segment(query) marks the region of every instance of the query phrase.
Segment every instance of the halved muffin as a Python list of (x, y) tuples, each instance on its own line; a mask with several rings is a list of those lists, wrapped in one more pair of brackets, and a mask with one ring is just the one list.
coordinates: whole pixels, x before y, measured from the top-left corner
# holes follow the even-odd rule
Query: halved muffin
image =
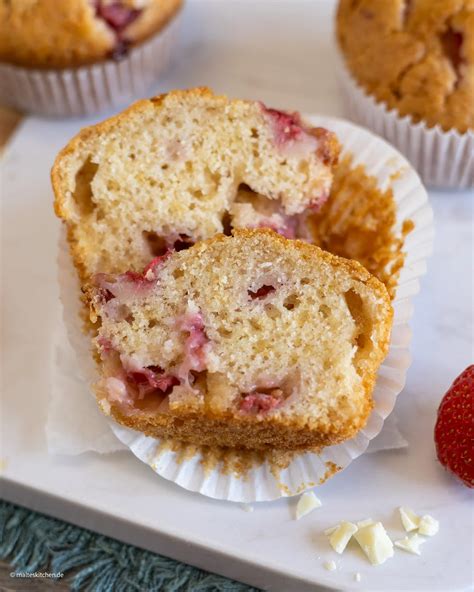
[(237, 227), (269, 227), (288, 237), (307, 237), (306, 217), (321, 206), (328, 197), (339, 150), (336, 135), (324, 129), (307, 127), (297, 115), (269, 109), (259, 102), (235, 100), (213, 95), (208, 89), (194, 89), (187, 91), (177, 91), (137, 103), (114, 118), (84, 130), (69, 143), (57, 157), (52, 173), (56, 212), (66, 223), (74, 261), (84, 279), (97, 272), (118, 273), (130, 269), (139, 271), (154, 257), (173, 247), (178, 249)]
[(102, 379), (94, 387), (101, 408), (119, 422), (154, 437), (169, 437), (199, 445), (214, 445), (241, 448), (303, 450), (338, 443), (351, 437), (365, 424), (372, 407), (372, 393), (378, 368), (387, 353), (392, 315), (390, 300), (385, 287), (359, 264), (330, 254), (310, 244), (286, 239), (270, 230), (240, 230), (230, 237), (219, 235), (183, 251), (166, 254), (153, 260), (141, 273), (133, 271), (118, 275), (97, 274), (87, 289), (93, 322), (101, 321), (95, 340)]

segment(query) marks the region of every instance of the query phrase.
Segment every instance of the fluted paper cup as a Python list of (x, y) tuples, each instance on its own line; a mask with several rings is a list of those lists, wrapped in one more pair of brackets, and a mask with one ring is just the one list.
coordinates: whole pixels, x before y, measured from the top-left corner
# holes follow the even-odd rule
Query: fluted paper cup
[[(172, 481), (186, 489), (214, 498), (240, 502), (266, 501), (296, 494), (322, 483), (335, 473), (345, 468), (354, 460), (365, 452), (369, 443), (380, 433), (385, 420), (392, 411), (397, 397), (403, 388), (411, 358), (409, 350), (411, 335), (408, 323), (412, 314), (412, 299), (419, 289), (419, 279), (426, 271), (426, 260), (432, 249), (433, 234), (432, 213), (425, 190), (417, 174), (405, 159), (390, 145), (366, 130), (346, 121), (327, 117), (312, 116), (307, 118), (312, 125), (325, 127), (336, 132), (343, 146), (343, 156), (350, 153), (353, 157), (353, 166), (363, 164), (368, 174), (376, 178), (382, 190), (391, 185), (397, 210), (396, 232), (401, 235), (403, 223), (410, 219), (415, 226), (404, 242), (405, 261), (400, 273), (397, 290), (393, 301), (394, 311), (393, 327), (388, 355), (379, 370), (374, 394), (374, 408), (366, 426), (354, 438), (338, 445), (327, 447), (319, 453), (307, 453), (295, 455), (286, 468), (277, 472), (269, 457), (262, 462), (257, 462), (241, 476), (225, 469), (226, 461), (238, 460), (238, 453), (228, 453), (226, 460), (221, 453), (221, 463), (209, 463), (209, 451), (186, 445), (172, 446), (110, 421), (110, 426), (117, 438), (129, 448), (137, 458), (149, 465), (158, 475)], [(97, 371), (92, 361), (89, 338), (81, 332), (79, 286), (63, 239), (59, 255), (59, 281), (65, 321), (71, 343), (76, 352), (78, 365), (83, 371), (85, 384), (98, 380)]]
[(143, 96), (159, 78), (168, 65), (177, 35), (180, 18), (179, 11), (164, 28), (147, 41), (130, 49), (126, 57), (117, 62), (111, 59), (93, 65), (67, 69), (32, 69), (8, 64), (0, 63), (0, 103), (8, 105), (22, 111), (47, 117), (62, 118), (91, 115), (123, 105)]
[(389, 109), (384, 102), (379, 102), (365, 91), (353, 78), (344, 63), (343, 58), (339, 55), (338, 76), (348, 117), (391, 142), (409, 161), (419, 174), (426, 185), (436, 188), (466, 189), (474, 186), (474, 130), (461, 133), (455, 129), (445, 131), (438, 125), (429, 128), (423, 121), (414, 123), (409, 115), (401, 116), (396, 109)]

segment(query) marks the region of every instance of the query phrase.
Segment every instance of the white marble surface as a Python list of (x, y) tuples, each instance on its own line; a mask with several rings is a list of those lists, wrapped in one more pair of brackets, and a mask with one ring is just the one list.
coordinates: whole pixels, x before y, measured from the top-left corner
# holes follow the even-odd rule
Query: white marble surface
[[(192, 494), (157, 478), (148, 468), (124, 452), (106, 458), (91, 454), (73, 458), (47, 456), (44, 431), (49, 387), (48, 368), (49, 350), (58, 307), (55, 266), (58, 225), (52, 213), (49, 169), (56, 152), (84, 122), (59, 123), (30, 119), (22, 125), (2, 162), (1, 190), (2, 212), (2, 429), (1, 452), (3, 468), (2, 494), (9, 499), (226, 575), (275, 591), (335, 590), (466, 591), (472, 588), (472, 494), (446, 475), (435, 460), (432, 432), (438, 402), (451, 381), (473, 358), (473, 194), (430, 192), (437, 230), (434, 253), (415, 304), (413, 351), (414, 361), (396, 408), (409, 449), (363, 456), (318, 490), (324, 506), (299, 522), (293, 520), (294, 502), (285, 500), (257, 505), (253, 513), (245, 513), (239, 507)], [(229, 94), (259, 98), (273, 105), (340, 116), (341, 106), (332, 72), (330, 17), (332, 2), (216, 0), (212, 2), (190, 2), (185, 16), (186, 41), (178, 54), (175, 68), (159, 89), (206, 84)], [(343, 518), (356, 520), (367, 516), (382, 519), (394, 536), (402, 535), (394, 510), (401, 503), (432, 514), (442, 522), (439, 535), (425, 544), (420, 558), (400, 552), (384, 565), (373, 569), (355, 549), (338, 558), (329, 550), (322, 530)], [(324, 560), (336, 558), (339, 570), (329, 573), (323, 567)], [(363, 575), (360, 585), (352, 579), (356, 570)]]

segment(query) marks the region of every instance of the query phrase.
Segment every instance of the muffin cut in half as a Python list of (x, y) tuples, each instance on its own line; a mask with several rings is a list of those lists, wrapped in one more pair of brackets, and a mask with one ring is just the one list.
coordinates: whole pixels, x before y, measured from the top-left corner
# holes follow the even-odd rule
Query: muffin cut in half
[(56, 214), (66, 222), (74, 261), (83, 280), (96, 272), (119, 273), (128, 270), (140, 271), (153, 257), (161, 255), (170, 248), (179, 249), (222, 232), (229, 234), (234, 227), (268, 227), (288, 237), (307, 238), (306, 216), (322, 205), (328, 196), (339, 149), (335, 135), (325, 129), (306, 127), (297, 114), (289, 114), (266, 108), (261, 102), (234, 100), (214, 95), (207, 89), (193, 89), (188, 91), (176, 91), (148, 100), (140, 101), (114, 118), (81, 131), (58, 155), (52, 171)]
[(389, 341), (392, 311), (386, 287), (356, 262), (340, 258), (304, 242), (289, 240), (268, 229), (235, 231), (234, 236), (218, 235), (180, 252), (171, 252), (155, 259), (140, 273), (133, 271), (118, 275), (97, 274), (86, 289), (91, 306), (92, 322), (101, 321), (95, 343), (101, 376), (94, 388), (101, 408), (121, 423), (153, 437), (168, 437), (200, 445), (213, 445), (253, 449), (276, 448), (290, 450), (312, 449), (346, 440), (364, 426), (372, 407), (372, 393), (378, 368), (386, 354)]

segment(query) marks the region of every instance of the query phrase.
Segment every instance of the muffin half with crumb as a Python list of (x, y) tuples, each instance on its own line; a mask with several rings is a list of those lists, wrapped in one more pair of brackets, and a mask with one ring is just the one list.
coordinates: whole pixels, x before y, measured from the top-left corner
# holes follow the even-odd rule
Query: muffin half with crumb
[(340, 442), (350, 438), (364, 426), (372, 408), (372, 395), (377, 371), (387, 352), (390, 334), (392, 310), (386, 287), (356, 262), (340, 258), (304, 242), (287, 239), (271, 230), (236, 230), (233, 236), (219, 235), (185, 250), (155, 258), (140, 274), (133, 270), (120, 275), (96, 274), (87, 288), (93, 322), (101, 321), (98, 336), (94, 339), (101, 377), (94, 387), (100, 407), (119, 422), (154, 437), (169, 437), (194, 444), (252, 449), (308, 450)]
[(119, 273), (128, 270), (141, 271), (153, 257), (162, 255), (170, 249), (183, 250), (196, 242), (236, 228), (270, 228), (289, 238), (309, 238), (308, 218), (328, 199), (340, 146), (334, 132), (306, 125), (296, 113), (283, 113), (255, 101), (232, 100), (200, 88), (186, 91), (176, 91), (137, 103), (116, 117), (81, 131), (58, 155), (52, 171), (56, 213), (65, 221), (74, 261), (83, 280), (98, 272)]

